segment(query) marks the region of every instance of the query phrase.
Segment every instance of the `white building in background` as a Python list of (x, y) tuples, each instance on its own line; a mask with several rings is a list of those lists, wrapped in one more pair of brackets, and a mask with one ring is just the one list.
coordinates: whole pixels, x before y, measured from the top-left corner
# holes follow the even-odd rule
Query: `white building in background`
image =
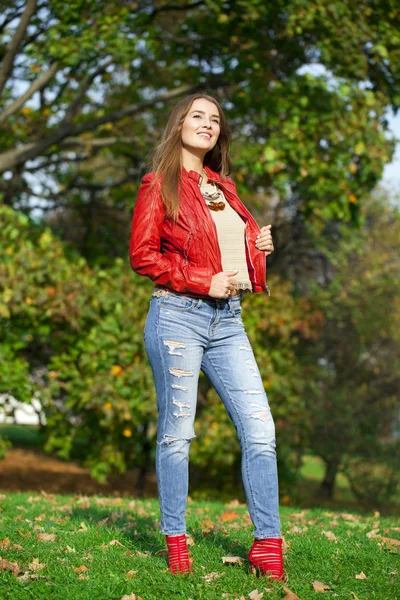
[[(7, 423), (23, 425), (39, 425), (40, 423), (39, 414), (42, 413), (42, 423), (46, 423), (45, 417), (40, 402), (37, 398), (33, 398), (30, 404), (23, 403), (16, 400), (16, 399), (5, 394), (0, 394), (0, 423)], [(13, 412), (14, 416), (10, 416), (6, 415), (3, 407), (6, 403), (7, 407), (7, 413)]]

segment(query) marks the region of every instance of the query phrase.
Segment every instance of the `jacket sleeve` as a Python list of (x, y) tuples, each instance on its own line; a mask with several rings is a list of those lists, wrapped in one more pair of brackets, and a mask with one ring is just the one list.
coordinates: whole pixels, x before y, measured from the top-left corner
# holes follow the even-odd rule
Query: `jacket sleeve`
[(177, 292), (195, 293), (201, 295), (207, 295), (211, 285), (212, 270), (205, 267), (197, 267), (184, 262), (183, 257), (176, 255), (176, 261), (169, 258), (161, 252), (161, 236), (165, 213), (161, 195), (161, 186), (158, 180), (149, 192), (154, 176), (153, 174), (148, 174), (143, 177), (139, 190), (132, 221), (132, 229), (130, 243), (130, 261), (132, 269), (140, 275), (146, 275), (155, 283), (168, 287)]

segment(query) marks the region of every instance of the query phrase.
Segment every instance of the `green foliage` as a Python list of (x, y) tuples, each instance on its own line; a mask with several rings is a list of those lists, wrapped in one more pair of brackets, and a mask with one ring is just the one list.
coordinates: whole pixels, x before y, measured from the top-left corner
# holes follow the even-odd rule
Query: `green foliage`
[[(109, 473), (135, 466), (147, 469), (151, 447), (154, 453), (156, 430), (156, 408), (153, 379), (144, 346), (143, 332), (151, 291), (151, 282), (133, 274), (127, 262), (117, 259), (107, 271), (89, 267), (83, 259), (68, 250), (49, 230), (31, 224), (25, 217), (2, 205), (0, 209), (0, 226), (4, 234), (0, 244), (0, 296), (2, 316), (0, 331), (4, 359), (0, 372), (0, 392), (12, 394), (19, 400), (29, 401), (34, 394), (40, 399), (47, 419), (45, 448), (63, 458), (70, 457), (75, 441), (90, 440), (84, 463), (97, 478), (104, 481)], [(319, 326), (320, 314), (310, 312), (309, 302), (292, 298), (290, 284), (271, 276), (272, 300), (260, 294), (248, 298), (245, 303), (244, 320), (254, 347), (264, 385), (271, 394), (271, 408), (276, 418), (281, 447), (301, 448), (304, 440), (298, 425), (303, 417), (302, 389), (304, 384), (295, 351), (299, 339), (312, 337)], [(212, 472), (230, 473), (240, 459), (239, 447), (235, 433), (219, 398), (207, 386), (205, 403), (200, 403), (196, 428), (200, 443), (193, 445), (192, 460), (194, 465), (202, 468), (210, 466)]]
[(2, 460), (6, 458), (7, 450), (9, 448), (13, 445), (12, 444), (8, 439), (1, 435), (0, 436), (0, 460)]
[[(385, 137), (387, 107), (399, 107), (399, 17), (394, 0), (380, 0), (361, 9), (344, 0), (327, 3), (292, 0), (288, 2), (239, 1), (186, 3), (134, 3), (133, 7), (113, 0), (103, 3), (92, 0), (71, 3), (44, 0), (30, 21), (5, 84), (0, 125), (0, 172), (7, 173), (0, 187), (5, 203), (30, 213), (33, 199), (37, 195), (39, 205), (58, 210), (49, 213), (48, 221), (65, 239), (70, 239), (89, 261), (108, 265), (110, 257), (125, 256), (124, 236), (137, 186), (149, 150), (159, 140), (166, 123), (166, 114), (179, 98), (201, 88), (215, 95), (222, 103), (233, 131), (234, 173), (241, 193), (277, 194), (291, 215), (299, 212), (320, 231), (331, 218), (346, 222), (357, 219), (359, 210), (393, 153), (393, 143)], [(0, 32), (0, 45), (4, 52), (20, 21), (19, 9), (11, 2), (5, 5), (5, 27)], [(53, 66), (56, 72), (40, 86), (40, 103), (34, 95), (17, 106), (21, 91), (14, 78), (35, 84)]]
[[(311, 297), (312, 305), (320, 307), (326, 317), (320, 336), (313, 346), (302, 346), (302, 361), (309, 374), (309, 382), (306, 388), (307, 408), (306, 426), (311, 446), (335, 472), (341, 467), (345, 470), (360, 498), (377, 503), (388, 499), (396, 490), (400, 446), (398, 435), (400, 426), (398, 407), (400, 356), (399, 265), (397, 248), (400, 235), (400, 218), (398, 212), (389, 206), (383, 196), (365, 206), (363, 217), (365, 225), (361, 232), (343, 231), (343, 242), (330, 250), (330, 259), (335, 273), (326, 288), (314, 286)], [(381, 487), (381, 493), (370, 492), (377, 485), (379, 469), (372, 468), (373, 463), (382, 464), (382, 481), (390, 471), (393, 485)], [(365, 476), (359, 463), (362, 459), (371, 466), (369, 477)]]

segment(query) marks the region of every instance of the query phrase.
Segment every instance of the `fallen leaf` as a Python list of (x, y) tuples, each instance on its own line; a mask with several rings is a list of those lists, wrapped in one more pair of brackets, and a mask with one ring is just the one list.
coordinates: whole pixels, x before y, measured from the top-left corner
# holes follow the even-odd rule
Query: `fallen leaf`
[(370, 538), (377, 537), (377, 532), (380, 530), (378, 529), (374, 529), (370, 531), (366, 534), (366, 537), (370, 539)]
[(38, 571), (46, 567), (46, 564), (40, 563), (40, 562), (38, 558), (34, 558), (32, 562), (29, 565), (28, 563), (28, 568), (32, 571)]
[(222, 557), (222, 562), (225, 564), (239, 564), (241, 565), (245, 563), (245, 559), (241, 557), (237, 556), (225, 556), (227, 557)]
[(374, 518), (380, 518), (380, 513), (379, 511), (375, 511), (374, 514)]
[(195, 542), (193, 536), (189, 534), (186, 534), (186, 542), (188, 546), (194, 546), (195, 544)]
[(46, 519), (46, 515), (44, 513), (34, 518), (34, 521), (44, 521)]
[(356, 574), (355, 577), (356, 579), (363, 580), (367, 578), (367, 577), (364, 572), (359, 573), (361, 574)]
[(361, 517), (353, 514), (345, 513), (341, 513), (340, 512), (339, 517), (345, 520), (356, 522), (359, 522)]
[(380, 535), (375, 537), (379, 538), (384, 544), (386, 544), (391, 546), (395, 546), (400, 547), (400, 540), (398, 540), (393, 538), (385, 537)]
[(286, 595), (281, 599), (283, 600), (300, 600), (298, 596), (289, 589), (287, 587), (283, 587), (283, 591), (284, 591)]
[(139, 551), (136, 551), (136, 556), (141, 557), (147, 557), (151, 556), (151, 553), (148, 551), (143, 552)]
[(14, 575), (18, 575), (19, 571), (20, 571), (18, 563), (9, 561), (0, 557), (0, 570), (10, 570), (13, 574)]
[(77, 573), (81, 573), (86, 572), (90, 569), (84, 565), (82, 565), (78, 567), (74, 567), (73, 570)]
[(168, 555), (168, 549), (166, 548), (162, 548), (164, 549), (161, 549), (156, 552), (155, 551), (155, 556), (161, 556)]
[(76, 551), (77, 550), (73, 547), (71, 547), (67, 545), (66, 547), (66, 551), (68, 552), (72, 552), (75, 553)]
[(355, 592), (351, 592), (351, 600), (359, 600), (358, 597), (353, 593)]
[(259, 593), (257, 588), (251, 592), (250, 591), (249, 595), (248, 595), (251, 600), (262, 600), (263, 596), (263, 592)]
[(81, 522), (79, 527), (80, 527), (78, 531), (79, 532), (86, 532), (88, 529), (85, 523), (83, 522)]
[(132, 577), (138, 573), (138, 571), (136, 570), (132, 569), (127, 572), (124, 574), (130, 578), (134, 578)]
[(316, 592), (323, 592), (334, 589), (331, 586), (327, 585), (322, 582), (318, 581), (314, 581), (312, 584)]
[(235, 508), (241, 506), (241, 504), (238, 499), (234, 499), (228, 503), (228, 506), (232, 508)]
[(0, 540), (0, 547), (6, 548), (10, 546), (10, 540), (7, 538), (3, 539), (5, 540)]
[(337, 539), (336, 535), (332, 532), (331, 531), (327, 531), (323, 530), (322, 533), (324, 535), (331, 541), (337, 541)]
[(81, 573), (78, 578), (80, 580), (89, 580), (90, 578), (90, 576), (89, 575), (85, 575), (82, 573)]
[(220, 517), (220, 521), (223, 522), (229, 522), (237, 520), (240, 516), (237, 512), (230, 510), (226, 510)]
[(123, 546), (123, 544), (117, 540), (115, 539), (113, 540), (112, 540), (107, 544), (111, 546), (115, 545), (124, 547)]
[(55, 534), (51, 534), (41, 533), (36, 536), (36, 539), (39, 541), (54, 541), (57, 539), (57, 535)]
[(218, 578), (222, 575), (224, 574), (216, 572), (212, 572), (208, 574), (207, 574), (201, 577), (209, 584), (212, 581)]
[(105, 519), (98, 521), (97, 525), (103, 526), (107, 524), (110, 520), (110, 516), (106, 517)]
[(128, 595), (124, 595), (121, 599), (122, 600), (142, 600), (142, 598), (141, 597), (136, 595), (132, 593), (133, 594)]

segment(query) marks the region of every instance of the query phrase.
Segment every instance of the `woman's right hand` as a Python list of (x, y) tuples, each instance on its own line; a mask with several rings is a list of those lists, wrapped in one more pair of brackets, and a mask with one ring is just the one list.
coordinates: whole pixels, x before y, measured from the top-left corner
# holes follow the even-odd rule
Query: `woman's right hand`
[(231, 291), (235, 290), (237, 285), (237, 281), (234, 277), (238, 272), (238, 270), (233, 270), (231, 271), (224, 271), (217, 274), (212, 277), (211, 284), (208, 294), (210, 296), (217, 299), (226, 298), (230, 296)]

